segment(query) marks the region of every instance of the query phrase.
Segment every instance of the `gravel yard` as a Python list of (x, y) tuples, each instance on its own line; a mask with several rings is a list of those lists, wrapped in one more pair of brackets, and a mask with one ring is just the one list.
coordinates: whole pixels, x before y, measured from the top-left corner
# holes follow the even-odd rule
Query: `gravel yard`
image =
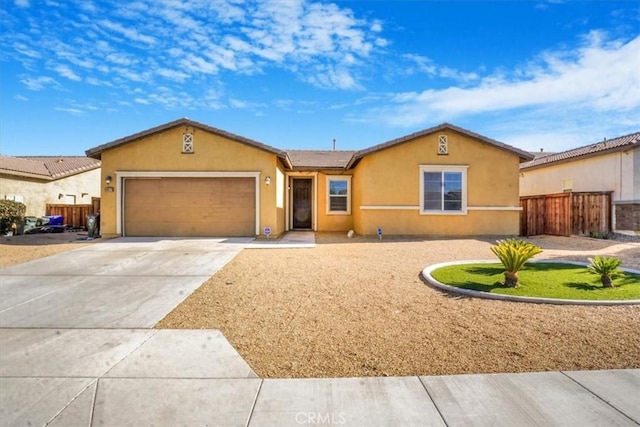
[[(386, 239), (382, 243), (375, 238), (359, 237), (349, 240), (342, 234), (317, 234), (318, 245), (311, 249), (246, 249), (195, 292), (155, 327), (162, 328), (219, 328), (260, 377), (332, 377), (446, 374), (632, 368), (640, 368), (640, 306), (596, 307), (540, 305), (464, 298), (439, 292), (424, 284), (418, 274), (427, 265), (448, 260), (493, 259), (490, 247), (496, 239)], [(592, 255), (613, 255), (623, 260), (623, 266), (640, 269), (640, 243), (632, 242), (545, 236), (531, 239), (545, 250), (539, 257), (583, 260)]]
[(0, 236), (0, 268), (2, 268), (40, 258), (71, 250), (76, 249), (87, 244), (77, 240), (81, 235), (76, 232), (69, 232), (65, 233), (30, 234), (14, 236)]

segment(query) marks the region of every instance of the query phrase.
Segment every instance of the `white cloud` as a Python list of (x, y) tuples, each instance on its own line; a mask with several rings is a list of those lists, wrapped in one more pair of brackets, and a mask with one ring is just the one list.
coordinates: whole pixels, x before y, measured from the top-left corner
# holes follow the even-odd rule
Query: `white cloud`
[(105, 56), (104, 59), (109, 62), (115, 64), (125, 66), (132, 66), (138, 63), (140, 61), (131, 55), (132, 54), (121, 52), (115, 53), (110, 53)]
[(182, 82), (186, 80), (189, 76), (189, 75), (183, 72), (175, 70), (165, 68), (161, 68), (156, 71), (157, 74), (165, 78), (179, 82)]
[(102, 86), (113, 87), (113, 84), (109, 81), (99, 79), (95, 77), (88, 77), (84, 79), (87, 83), (93, 86)]
[(43, 76), (34, 78), (28, 77), (24, 77), (19, 80), (23, 83), (27, 89), (34, 91), (44, 90), (47, 87), (58, 87), (59, 85), (53, 78), (46, 76)]
[(213, 74), (217, 73), (218, 69), (216, 65), (203, 59), (203, 58), (194, 55), (190, 55), (181, 61), (182, 68), (195, 73)]
[(15, 0), (14, 3), (17, 7), (23, 8), (27, 8), (31, 5), (30, 4), (29, 0)]
[(361, 87), (358, 83), (356, 78), (349, 69), (342, 67), (335, 68), (327, 66), (320, 66), (320, 71), (307, 77), (305, 80), (318, 87), (330, 89), (360, 89)]
[[(373, 53), (388, 46), (388, 42), (382, 35), (382, 21), (357, 18), (351, 8), (310, 0), (221, 0), (213, 2), (206, 0), (168, 0), (160, 3), (150, 0), (135, 0), (106, 6), (102, 3), (85, 1), (53, 5), (37, 19), (29, 20), (29, 32), (19, 28), (17, 20), (9, 38), (13, 43), (9, 54), (31, 71), (53, 62), (59, 75), (73, 80), (88, 79), (91, 85), (120, 85), (124, 80), (143, 81), (152, 86), (166, 79), (178, 82), (193, 81), (217, 83), (226, 77), (224, 71), (253, 75), (275, 68), (286, 71), (301, 81), (310, 83), (318, 87), (349, 90), (361, 88), (360, 71), (370, 65)], [(58, 7), (79, 8), (77, 14), (57, 12)]]
[(134, 101), (135, 103), (145, 105), (149, 105), (151, 102), (149, 100), (141, 98), (135, 98)]
[(248, 109), (253, 110), (266, 107), (266, 105), (262, 103), (261, 103), (246, 101), (234, 98), (230, 98), (232, 99), (229, 99), (229, 105), (231, 108), (240, 109)]
[(82, 80), (80, 76), (79, 76), (70, 69), (71, 68), (66, 65), (58, 65), (54, 67), (54, 69), (59, 75), (73, 81), (78, 81)]
[(151, 81), (151, 75), (150, 71), (139, 71), (126, 68), (114, 68), (113, 71), (124, 78), (136, 82), (142, 82), (147, 83)]
[(574, 51), (546, 52), (527, 66), (527, 70), (514, 70), (511, 77), (500, 74), (487, 76), (471, 87), (451, 87), (444, 89), (429, 89), (419, 92), (407, 92), (394, 94), (389, 98), (394, 105), (370, 112), (378, 119), (393, 125), (402, 126), (412, 126), (433, 121), (434, 117), (447, 119), (455, 117), (522, 108), (546, 108), (553, 106), (581, 107), (598, 111), (622, 111), (640, 107), (640, 75), (637, 71), (640, 67), (640, 36), (626, 42), (616, 41), (606, 42), (600, 33), (589, 34), (585, 44)]
[(24, 43), (23, 42), (19, 42), (14, 44), (13, 48), (20, 54), (26, 56), (30, 58), (37, 59), (41, 58), (41, 54), (37, 50), (30, 47)]
[(98, 22), (102, 27), (124, 36), (133, 41), (142, 42), (149, 45), (152, 45), (156, 43), (156, 39), (154, 37), (142, 34), (141, 34), (135, 29), (126, 27), (121, 24), (117, 22), (113, 22), (106, 19), (104, 19)]
[(430, 58), (416, 54), (403, 54), (401, 58), (407, 61), (407, 65), (401, 68), (406, 75), (411, 75), (423, 73), (433, 77), (438, 77), (450, 79), (460, 82), (466, 82), (478, 79), (479, 75), (474, 72), (465, 72), (449, 67), (436, 65)]
[(81, 110), (76, 108), (61, 107), (57, 107), (53, 109), (57, 111), (69, 113), (73, 115), (83, 115), (84, 113), (85, 112)]
[(29, 99), (27, 97), (17, 94), (19, 95), (15, 95), (14, 98), (15, 99), (19, 101), (27, 102)]

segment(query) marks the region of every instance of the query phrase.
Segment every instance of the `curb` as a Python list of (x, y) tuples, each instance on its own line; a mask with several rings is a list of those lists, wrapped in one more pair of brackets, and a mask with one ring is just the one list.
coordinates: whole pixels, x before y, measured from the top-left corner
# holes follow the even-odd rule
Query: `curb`
[[(462, 261), (456, 261), (439, 263), (428, 266), (422, 270), (421, 275), (431, 286), (440, 290), (447, 292), (460, 294), (465, 296), (488, 299), (543, 304), (568, 305), (610, 306), (621, 305), (640, 305), (640, 300), (585, 300), (563, 299), (535, 297), (516, 296), (497, 294), (467, 289), (459, 288), (447, 285), (438, 281), (432, 277), (431, 272), (438, 268), (453, 265), (480, 263), (496, 263), (496, 260), (466, 260)], [(590, 265), (588, 263), (573, 261), (549, 260), (532, 260), (531, 263), (547, 263), (568, 264), (584, 266)], [(640, 274), (640, 270), (625, 268), (620, 268), (621, 270), (632, 273)]]

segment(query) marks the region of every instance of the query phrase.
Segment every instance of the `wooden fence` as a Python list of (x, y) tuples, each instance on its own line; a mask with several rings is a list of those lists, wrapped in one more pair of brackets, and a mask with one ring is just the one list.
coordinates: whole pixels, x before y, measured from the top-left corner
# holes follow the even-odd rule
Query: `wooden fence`
[[(86, 216), (89, 214), (96, 213), (96, 202), (94, 199), (91, 204), (74, 205), (62, 204), (46, 204), (46, 215), (62, 215), (64, 218), (64, 224), (73, 226), (74, 227), (86, 228)], [(99, 212), (99, 199), (97, 199), (97, 206)]]
[(565, 236), (576, 235), (605, 235), (611, 232), (611, 192), (577, 192), (575, 193), (566, 193), (521, 197), (520, 202), (522, 209), (520, 217), (520, 235), (525, 236), (531, 236), (544, 234)]

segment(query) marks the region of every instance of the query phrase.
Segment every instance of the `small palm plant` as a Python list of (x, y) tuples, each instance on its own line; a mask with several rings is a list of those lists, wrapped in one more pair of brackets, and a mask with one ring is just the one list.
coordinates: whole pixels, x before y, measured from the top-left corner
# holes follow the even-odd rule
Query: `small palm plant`
[(505, 287), (517, 287), (519, 282), (518, 272), (530, 258), (537, 254), (541, 253), (542, 249), (530, 242), (511, 238), (510, 239), (498, 240), (496, 246), (491, 247), (492, 252), (499, 258), (506, 270), (505, 274)]
[(612, 288), (613, 284), (612, 279), (623, 275), (624, 273), (617, 268), (623, 263), (619, 259), (610, 257), (596, 256), (593, 258), (589, 258), (590, 264), (587, 269), (592, 273), (599, 275), (604, 288)]

